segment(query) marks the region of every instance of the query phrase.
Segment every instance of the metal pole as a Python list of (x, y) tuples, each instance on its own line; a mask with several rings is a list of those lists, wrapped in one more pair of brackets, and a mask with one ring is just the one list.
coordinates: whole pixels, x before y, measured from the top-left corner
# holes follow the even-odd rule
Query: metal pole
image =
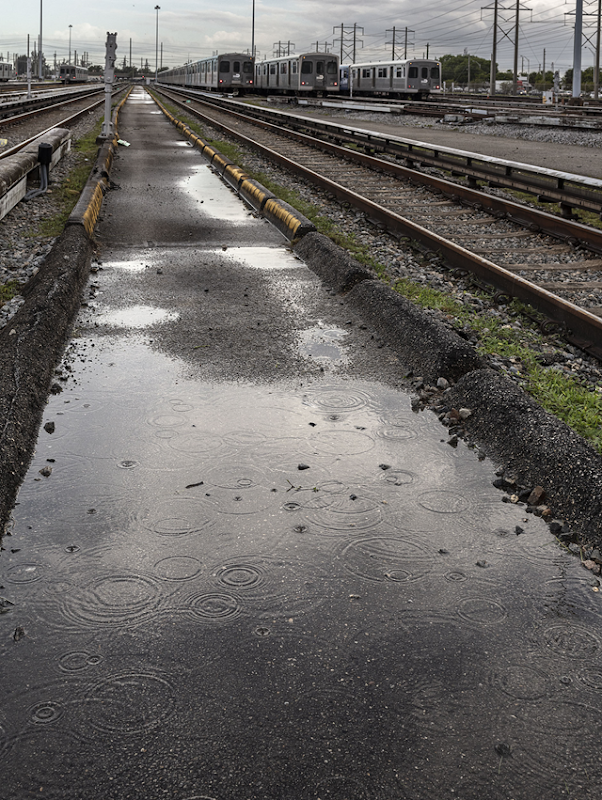
[(513, 77), (513, 88), (512, 92), (514, 96), (517, 92), (518, 59), (519, 30), (519, 20), (520, 0), (517, 0), (516, 7), (515, 37), (514, 46), (514, 54)]
[(395, 43), (396, 45), (395, 38), (395, 26), (393, 26), (393, 32), (392, 51), (392, 57), (391, 55), (392, 60), (395, 60)]
[(32, 78), (31, 69), (30, 44), (30, 38), (28, 33), (27, 42), (27, 63), (26, 61), (27, 69), (27, 81), (28, 89), (27, 96), (29, 100), (31, 97), (31, 76)]
[(594, 100), (598, 100), (598, 95), (600, 80), (600, 12), (602, 5), (602, 0), (598, 0), (598, 26), (596, 32), (596, 64), (594, 67)]
[(497, 26), (498, 4), (498, 0), (495, 0), (494, 5), (493, 37), (493, 42), (492, 57), (490, 69), (490, 95), (495, 95), (496, 91), (496, 87), (497, 69), (496, 65), (497, 53)]
[(42, 80), (43, 78), (43, 69), (42, 46), (43, 46), (42, 39), (42, 14), (43, 0), (40, 0), (40, 24), (39, 47), (39, 79)]
[(251, 58), (253, 62), (255, 58), (255, 0), (253, 0), (252, 5), (252, 30), (251, 53)]
[(155, 78), (155, 83), (157, 82), (158, 66), (158, 11), (160, 10), (160, 6), (156, 4), (155, 8), (156, 12), (156, 55)]
[(69, 28), (69, 52), (68, 63), (71, 64), (71, 32), (72, 26), (70, 23)]
[(580, 97), (581, 91), (581, 60), (582, 38), (582, 24), (583, 0), (576, 0), (575, 21), (574, 51), (573, 62), (573, 74), (572, 97), (576, 98)]

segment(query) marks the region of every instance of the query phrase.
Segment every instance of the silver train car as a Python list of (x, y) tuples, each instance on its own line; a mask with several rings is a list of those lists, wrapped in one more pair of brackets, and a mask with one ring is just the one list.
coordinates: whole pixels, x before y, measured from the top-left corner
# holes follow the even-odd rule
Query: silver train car
[(238, 91), (240, 93), (253, 88), (253, 63), (249, 55), (237, 53), (230, 53), (199, 60), (159, 73), (158, 78), (158, 83), (226, 92)]
[(441, 73), (441, 65), (439, 61), (423, 59), (400, 60), (354, 64), (341, 66), (341, 93), (362, 96), (376, 96), (423, 99), (432, 94), (440, 94), (442, 90)]
[(15, 73), (13, 69), (13, 64), (6, 62), (0, 62), (0, 82), (6, 82), (15, 78)]
[(59, 73), (59, 80), (66, 84), (87, 82), (89, 79), (89, 70), (85, 67), (66, 64), (60, 66)]
[(315, 52), (271, 58), (255, 64), (255, 90), (266, 93), (300, 95), (321, 95), (327, 93), (337, 93), (339, 89), (339, 57), (333, 54)]

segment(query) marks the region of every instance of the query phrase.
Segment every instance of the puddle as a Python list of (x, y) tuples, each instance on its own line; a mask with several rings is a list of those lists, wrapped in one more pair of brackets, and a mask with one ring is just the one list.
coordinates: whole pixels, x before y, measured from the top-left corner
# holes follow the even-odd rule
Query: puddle
[(299, 353), (306, 358), (310, 358), (320, 363), (328, 363), (334, 365), (341, 365), (349, 363), (349, 358), (345, 352), (344, 341), (348, 335), (346, 331), (335, 327), (317, 326), (299, 333), (300, 342)]
[[(592, 576), (555, 545), (542, 521), (507, 503), (491, 485), (494, 469), (466, 447), (448, 448), (434, 415), (413, 413), (408, 397), (378, 384), (359, 381), (313, 382), (311, 388), (202, 383), (186, 378), (177, 362), (146, 348), (140, 337), (78, 340), (70, 350), (78, 381), (50, 400), (43, 419), (57, 424), (53, 435), (42, 430), (33, 463), (19, 496), (12, 534), (0, 561), (3, 607), (0, 649), (6, 676), (1, 734), (10, 754), (2, 779), (8, 797), (21, 797), (21, 776), (59, 796), (67, 768), (73, 796), (108, 796), (116, 779), (122, 792), (163, 781), (171, 796), (231, 798), (243, 774), (248, 795), (275, 800), (310, 778), (307, 797), (447, 797), (450, 787), (458, 797), (560, 798), (554, 786), (576, 788), (582, 774), (597, 778), (602, 692), (602, 611)], [(307, 346), (342, 350), (345, 331), (324, 325), (306, 332)], [(171, 777), (160, 770), (177, 742), (177, 768)], [(403, 795), (389, 777), (392, 763), (402, 779)], [(471, 753), (470, 782), (462, 765), (462, 753)], [(558, 757), (557, 730), (571, 767)], [(207, 784), (206, 761), (220, 778)], [(278, 779), (265, 778), (276, 758)], [(52, 475), (41, 478), (39, 470), (52, 463)], [(117, 742), (122, 755), (118, 765), (112, 756)], [(424, 771), (413, 766), (428, 762), (428, 790)], [(190, 790), (178, 789), (184, 771)]]
[(232, 191), (220, 180), (216, 180), (215, 176), (208, 165), (193, 165), (188, 175), (177, 184), (180, 189), (198, 203), (203, 213), (214, 218), (228, 222), (243, 223), (248, 222), (251, 212), (246, 206), (235, 198)]
[(175, 321), (179, 315), (174, 312), (170, 312), (166, 310), (144, 305), (138, 305), (121, 309), (117, 309), (112, 311), (98, 314), (97, 319), (99, 324), (114, 327), (133, 329), (140, 329), (167, 322)]
[(306, 269), (305, 265), (289, 250), (279, 247), (260, 247), (235, 247), (221, 248), (206, 252), (212, 252), (223, 258), (253, 269), (263, 270)]

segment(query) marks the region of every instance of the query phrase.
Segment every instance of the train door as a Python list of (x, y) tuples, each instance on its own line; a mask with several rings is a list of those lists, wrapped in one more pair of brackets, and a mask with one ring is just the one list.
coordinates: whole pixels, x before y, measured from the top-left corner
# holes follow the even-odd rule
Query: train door
[(316, 68), (315, 79), (314, 84), (316, 89), (323, 89), (325, 85), (325, 62), (322, 60), (317, 60), (316, 63)]
[(294, 90), (299, 90), (299, 82), (298, 61), (294, 59), (291, 63), (291, 72), (290, 76), (291, 86)]
[(242, 70), (240, 61), (236, 60), (232, 62), (232, 68), (231, 81), (233, 86), (240, 86), (242, 83)]

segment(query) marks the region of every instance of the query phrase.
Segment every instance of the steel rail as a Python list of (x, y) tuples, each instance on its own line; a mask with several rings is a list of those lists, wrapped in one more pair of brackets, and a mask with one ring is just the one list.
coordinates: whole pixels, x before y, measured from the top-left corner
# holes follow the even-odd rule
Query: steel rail
[[(478, 180), (487, 182), (491, 187), (512, 189), (536, 195), (541, 202), (559, 203), (564, 216), (570, 219), (572, 207), (596, 213), (602, 217), (602, 180), (544, 168), (431, 144), (336, 123), (296, 116), (269, 109), (260, 109), (253, 107), (252, 114), (265, 120), (276, 120), (284, 127), (291, 127), (298, 131), (307, 130), (320, 132), (335, 140), (362, 146), (368, 150), (403, 158), (408, 166), (422, 165), (452, 172), (467, 177), (470, 185), (475, 186)], [(215, 98), (202, 98), (223, 108), (233, 107), (240, 108), (240, 102)], [(194, 97), (194, 93), (190, 91), (189, 96)]]
[[(49, 103), (42, 103), (42, 97), (31, 101), (31, 105), (38, 105), (39, 107), (33, 109), (13, 116), (8, 116), (0, 119), (0, 128), (5, 125), (11, 125), (22, 121), (43, 111), (47, 111), (69, 105), (100, 93), (104, 90), (95, 88), (93, 90), (78, 92), (76, 96), (71, 97), (58, 103), (55, 103), (56, 98), (44, 98)], [(9, 110), (7, 106), (0, 106), (0, 115), (4, 109)]]
[[(472, 252), (450, 241), (356, 193), (248, 137), (234, 129), (167, 95), (174, 102), (184, 111), (223, 131), (227, 135), (258, 151), (268, 159), (328, 192), (341, 201), (349, 203), (360, 210), (371, 220), (398, 238), (405, 237), (422, 245), (428, 252), (441, 258), (449, 268), (470, 272), (494, 286), (504, 294), (527, 302), (569, 331), (574, 342), (598, 358), (602, 358), (602, 319)], [(319, 146), (325, 143), (318, 141)]]

